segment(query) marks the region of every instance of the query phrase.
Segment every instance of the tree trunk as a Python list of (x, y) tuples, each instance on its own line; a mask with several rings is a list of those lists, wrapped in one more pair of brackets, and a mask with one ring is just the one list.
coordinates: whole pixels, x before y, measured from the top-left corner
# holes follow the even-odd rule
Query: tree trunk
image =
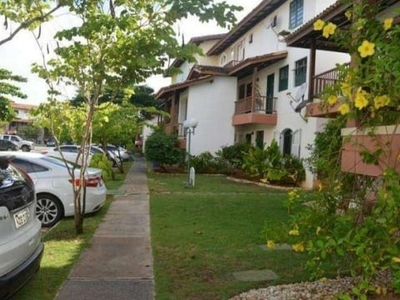
[(76, 234), (83, 234), (83, 221), (84, 219), (82, 214), (75, 214), (75, 215), (74, 219), (75, 223)]

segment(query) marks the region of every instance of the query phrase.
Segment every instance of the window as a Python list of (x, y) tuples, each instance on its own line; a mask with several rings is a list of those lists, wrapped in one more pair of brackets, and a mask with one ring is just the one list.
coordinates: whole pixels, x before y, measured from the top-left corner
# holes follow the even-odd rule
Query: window
[(252, 44), (253, 42), (253, 34), (250, 34), (249, 39), (249, 44)]
[(292, 0), (294, 1), (290, 2), (290, 8), (289, 25), (289, 29), (293, 29), (299, 26), (303, 23), (303, 8), (304, 10), (303, 4), (303, 0)]
[(283, 141), (282, 154), (285, 155), (290, 155), (292, 152), (292, 130), (288, 129), (287, 129), (283, 131), (281, 135), (283, 137)]
[(245, 97), (245, 84), (241, 84), (239, 87), (238, 99), (241, 100), (239, 99), (244, 99)]
[(61, 151), (64, 152), (68, 152), (77, 153), (78, 151), (78, 147), (73, 145), (69, 146), (60, 146)]
[(248, 133), (245, 135), (245, 139), (247, 144), (251, 144), (252, 136), (252, 134), (250, 133)]
[(244, 83), (239, 85), (238, 96), (238, 100), (250, 97), (252, 96), (252, 83)]
[(288, 81), (289, 69), (288, 64), (287, 66), (280, 68), (279, 73), (279, 91), (287, 90), (288, 88)]
[(43, 172), (48, 171), (48, 168), (42, 166), (34, 163), (23, 160), (24, 159), (15, 158), (14, 160), (13, 158), (13, 163), (19, 168), (23, 170), (27, 173), (32, 173)]
[(246, 97), (251, 97), (252, 95), (252, 83), (248, 83), (246, 86)]
[(226, 55), (223, 55), (221, 58), (221, 66), (224, 66), (226, 63)]
[(306, 57), (295, 62), (295, 86), (298, 86), (305, 82), (306, 82), (307, 68), (307, 59)]

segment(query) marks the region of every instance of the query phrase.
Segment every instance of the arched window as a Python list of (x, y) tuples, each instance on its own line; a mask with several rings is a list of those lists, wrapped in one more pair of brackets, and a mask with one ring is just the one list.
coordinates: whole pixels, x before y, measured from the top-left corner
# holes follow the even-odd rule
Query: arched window
[(281, 148), (282, 150), (282, 154), (286, 155), (286, 154), (290, 155), (292, 152), (292, 145), (293, 131), (290, 129), (285, 129), (282, 133), (282, 144)]

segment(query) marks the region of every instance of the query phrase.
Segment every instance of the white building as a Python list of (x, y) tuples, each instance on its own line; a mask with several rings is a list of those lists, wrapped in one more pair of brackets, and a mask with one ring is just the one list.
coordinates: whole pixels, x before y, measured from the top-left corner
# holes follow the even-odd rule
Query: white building
[[(255, 145), (268, 146), (274, 138), (278, 141), (282, 153), (304, 158), (308, 157), (307, 145), (313, 143), (315, 133), (321, 129), (324, 119), (305, 117), (305, 104), (315, 96), (309, 89), (309, 85), (314, 75), (336, 67), (336, 63), (349, 62), (349, 55), (324, 51), (316, 51), (318, 65), (310, 67), (311, 57), (308, 49), (286, 47), (285, 37), (313, 18), (335, 2), (334, 0), (321, 1), (315, 0), (263, 0), (231, 31), (226, 34), (207, 36), (195, 38), (190, 41), (201, 47), (206, 55), (196, 57), (197, 64), (176, 59), (172, 65), (181, 69), (182, 73), (171, 77), (172, 85), (161, 88), (156, 97), (164, 102), (166, 111), (170, 113), (170, 118), (163, 121), (167, 133), (175, 133), (183, 136), (182, 124), (185, 119), (196, 118), (199, 123), (191, 140), (191, 154), (196, 155), (206, 151), (213, 153), (225, 146), (247, 141)], [(311, 189), (314, 185), (314, 176), (308, 172), (304, 187)]]

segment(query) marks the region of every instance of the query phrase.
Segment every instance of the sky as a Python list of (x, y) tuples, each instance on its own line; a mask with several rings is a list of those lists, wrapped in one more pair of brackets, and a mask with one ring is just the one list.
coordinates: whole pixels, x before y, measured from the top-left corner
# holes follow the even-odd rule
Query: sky
[[(60, 12), (52, 21), (43, 25), (40, 32), (37, 29), (34, 33), (27, 31), (20, 31), (13, 40), (0, 46), (0, 68), (4, 68), (13, 72), (14, 74), (22, 76), (28, 79), (28, 83), (19, 84), (23, 93), (27, 94), (28, 99), (14, 99), (16, 102), (36, 105), (46, 100), (48, 87), (45, 82), (36, 75), (31, 73), (31, 64), (36, 63), (42, 65), (43, 60), (50, 58), (53, 51), (56, 46), (52, 36), (59, 30), (78, 23), (77, 18), (66, 12)], [(193, 18), (182, 20), (179, 25), (181, 34), (183, 34), (187, 42), (191, 37), (228, 32), (227, 29), (218, 28), (215, 23), (204, 24), (199, 22)], [(242, 11), (236, 14), (238, 22), (262, 1), (260, 0), (225, 0), (228, 4), (238, 5), (243, 7)], [(149, 78), (145, 83), (157, 92), (162, 87), (170, 84), (170, 79), (160, 75)], [(8, 36), (9, 32), (15, 29), (10, 25), (6, 28), (1, 24), (0, 33), (0, 40)], [(65, 98), (73, 97), (74, 93), (73, 89), (61, 86), (61, 92)], [(36, 42), (34, 35), (38, 36), (40, 33), (39, 43)]]

